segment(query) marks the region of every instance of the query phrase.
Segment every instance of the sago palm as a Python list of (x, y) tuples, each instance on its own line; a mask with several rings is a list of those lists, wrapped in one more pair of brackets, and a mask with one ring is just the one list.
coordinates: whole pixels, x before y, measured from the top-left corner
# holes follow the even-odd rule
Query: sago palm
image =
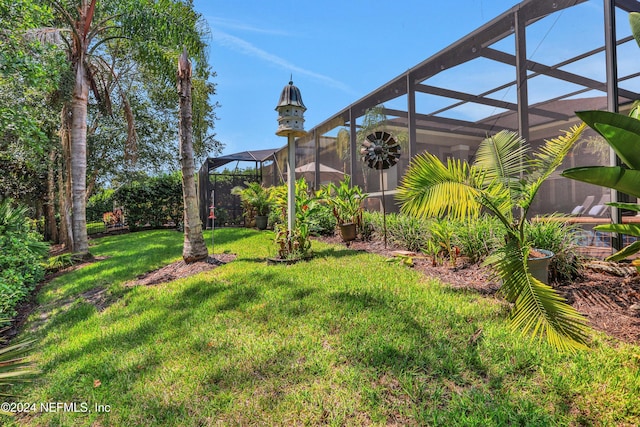
[(578, 139), (586, 125), (582, 124), (556, 138), (546, 141), (536, 152), (515, 132), (503, 131), (482, 141), (472, 165), (465, 161), (449, 159), (446, 165), (433, 154), (425, 153), (414, 158), (398, 190), (398, 198), (402, 204), (401, 209), (403, 213), (419, 217), (440, 217), (449, 216), (455, 219), (474, 218), (486, 210), (495, 215), (503, 225), (505, 234), (505, 246), (488, 258), (487, 262), (502, 281), (501, 291), (509, 302), (513, 303), (512, 326), (526, 334), (530, 333), (535, 337), (546, 338), (549, 343), (560, 349), (576, 349), (585, 347), (587, 329), (584, 318), (574, 309), (551, 287), (539, 281), (530, 274), (527, 264), (531, 243), (526, 239), (525, 230), (528, 210), (542, 184), (560, 165)]

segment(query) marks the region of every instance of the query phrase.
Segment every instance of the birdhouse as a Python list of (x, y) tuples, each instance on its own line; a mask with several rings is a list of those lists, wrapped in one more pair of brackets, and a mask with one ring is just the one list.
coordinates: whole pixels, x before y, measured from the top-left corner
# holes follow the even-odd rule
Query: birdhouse
[(290, 83), (283, 88), (278, 105), (275, 109), (278, 113), (278, 127), (276, 135), (281, 136), (290, 136), (298, 137), (303, 136), (307, 133), (304, 130), (304, 114), (306, 108), (302, 100), (300, 90), (294, 85), (292, 81), (288, 81)]

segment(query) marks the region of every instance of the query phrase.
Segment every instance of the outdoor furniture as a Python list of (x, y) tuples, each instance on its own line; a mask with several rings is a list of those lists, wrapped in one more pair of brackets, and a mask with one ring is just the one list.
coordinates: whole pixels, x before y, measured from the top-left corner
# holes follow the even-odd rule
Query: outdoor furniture
[(587, 211), (591, 206), (595, 198), (595, 196), (591, 195), (585, 198), (581, 205), (577, 205), (571, 212), (571, 215), (582, 215), (587, 212)]
[(605, 204), (610, 202), (610, 194), (607, 193), (602, 195), (598, 203), (595, 205), (588, 211), (587, 216), (596, 217), (603, 217), (609, 212), (609, 206)]

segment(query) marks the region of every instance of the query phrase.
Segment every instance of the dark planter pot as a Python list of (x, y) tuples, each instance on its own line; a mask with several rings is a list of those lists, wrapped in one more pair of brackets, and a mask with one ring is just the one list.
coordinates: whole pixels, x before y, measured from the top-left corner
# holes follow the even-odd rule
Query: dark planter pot
[(260, 230), (264, 230), (267, 228), (268, 220), (268, 216), (265, 216), (259, 215), (255, 217), (256, 227)]
[(354, 223), (345, 223), (340, 225), (339, 226), (340, 234), (344, 242), (348, 242), (352, 241), (356, 239), (356, 224)]
[(543, 283), (548, 284), (549, 266), (551, 259), (554, 255), (551, 251), (539, 249), (534, 250), (545, 255), (544, 257), (536, 258), (528, 257), (528, 267), (531, 275)]

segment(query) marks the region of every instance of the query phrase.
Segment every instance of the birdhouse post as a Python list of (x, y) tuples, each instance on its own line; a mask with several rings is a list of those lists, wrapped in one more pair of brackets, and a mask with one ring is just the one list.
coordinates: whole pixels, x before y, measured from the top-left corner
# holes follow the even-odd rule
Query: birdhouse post
[(295, 225), (295, 138), (303, 136), (307, 133), (304, 130), (304, 113), (306, 109), (302, 100), (300, 91), (297, 87), (293, 85), (293, 81), (289, 81), (289, 84), (284, 87), (281, 94), (279, 102), (275, 109), (278, 113), (278, 128), (276, 132), (277, 136), (287, 136), (288, 140), (288, 173), (287, 177), (288, 191), (288, 228), (289, 236), (292, 236)]

